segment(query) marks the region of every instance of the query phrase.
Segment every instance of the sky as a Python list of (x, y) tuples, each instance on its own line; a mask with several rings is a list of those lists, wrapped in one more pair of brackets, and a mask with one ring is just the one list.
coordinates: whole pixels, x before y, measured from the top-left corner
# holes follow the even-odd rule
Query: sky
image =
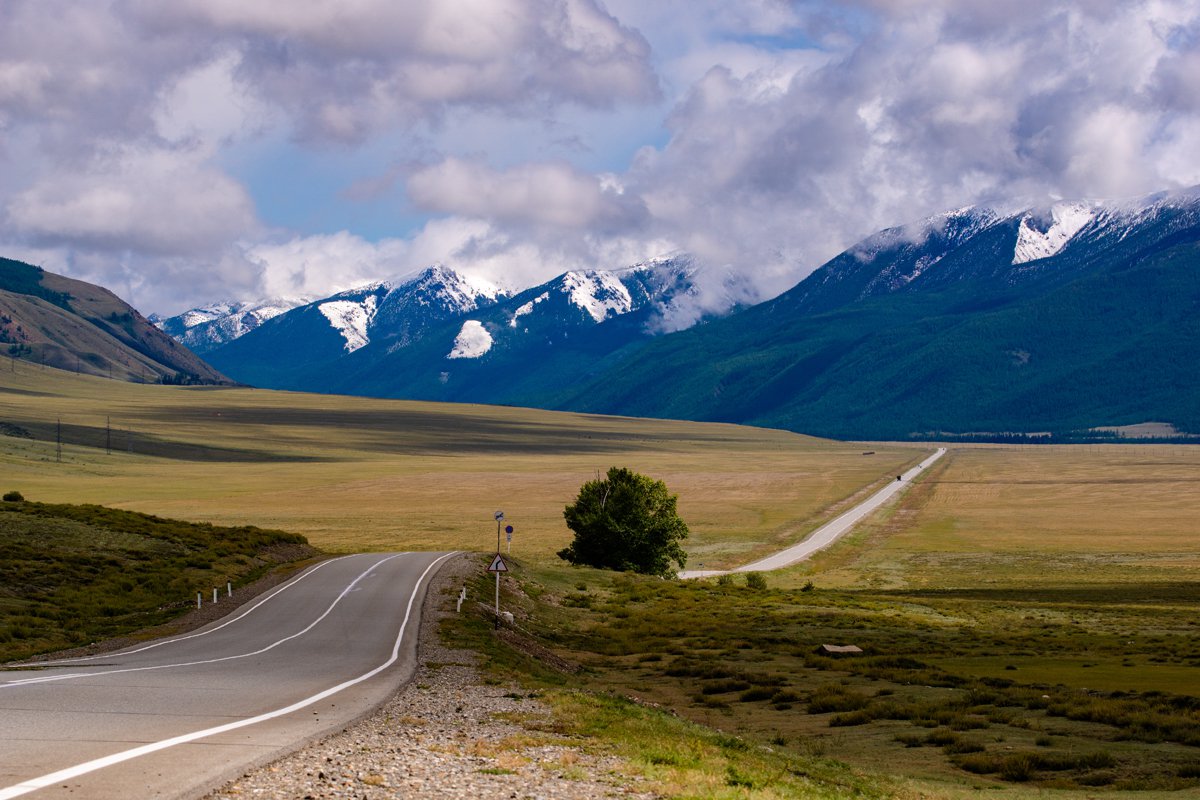
[(171, 314), (212, 301), (327, 295), (369, 282), (400, 277), (437, 263), (520, 290), (571, 269), (618, 268), (661, 256), (689, 254), (702, 269), (703, 298), (754, 302), (784, 291), (832, 256), (879, 229), (974, 204), (1014, 209), (1066, 199), (1122, 198), (1200, 184), (1200, 0), (846, 0), (653, 0), (172, 0), (0, 0), (0, 254), (106, 286), (145, 313)]

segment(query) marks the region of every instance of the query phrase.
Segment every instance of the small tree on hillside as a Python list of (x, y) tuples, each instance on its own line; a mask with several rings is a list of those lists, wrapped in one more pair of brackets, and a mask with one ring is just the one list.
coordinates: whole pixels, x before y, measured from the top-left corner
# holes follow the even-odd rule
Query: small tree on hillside
[(679, 543), (688, 536), (688, 528), (676, 511), (677, 497), (669, 493), (665, 483), (623, 468), (612, 467), (605, 478), (589, 481), (583, 485), (575, 502), (564, 509), (566, 524), (576, 534), (573, 543), (558, 553), (561, 558), (575, 564), (670, 577), (676, 574), (671, 562), (684, 566), (687, 557)]

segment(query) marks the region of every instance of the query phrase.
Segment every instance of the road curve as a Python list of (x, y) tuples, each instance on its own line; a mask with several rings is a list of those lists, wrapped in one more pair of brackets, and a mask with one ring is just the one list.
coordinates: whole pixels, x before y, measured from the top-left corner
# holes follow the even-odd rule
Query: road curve
[(914, 478), (943, 456), (947, 449), (939, 447), (935, 452), (872, 495), (868, 499), (819, 528), (803, 541), (778, 553), (732, 570), (697, 570), (680, 572), (678, 577), (686, 579), (716, 576), (733, 572), (759, 572), (779, 569), (795, 563), (830, 545), (850, 531), (853, 527), (895, 495), (906, 489)]
[(356, 554), (320, 563), (228, 617), (189, 634), (97, 656), (41, 663), (34, 669), (0, 668), (0, 800), (28, 795), (38, 798), (186, 798), (195, 796), (326, 731), (347, 724), (380, 704), (414, 672), (420, 611), (431, 576), (451, 553)]

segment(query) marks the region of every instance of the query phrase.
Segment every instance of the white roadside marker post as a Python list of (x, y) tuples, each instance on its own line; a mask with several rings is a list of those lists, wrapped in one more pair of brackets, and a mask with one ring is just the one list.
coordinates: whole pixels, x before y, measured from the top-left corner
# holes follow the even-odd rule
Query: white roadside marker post
[(227, 596), (230, 597), (232, 596), (232, 588), (231, 581), (227, 581)]
[(213, 602), (215, 605), (218, 601), (218, 590), (215, 586), (213, 589)]
[(202, 599), (202, 592), (197, 592), (196, 601), (196, 605), (197, 609), (201, 609)]

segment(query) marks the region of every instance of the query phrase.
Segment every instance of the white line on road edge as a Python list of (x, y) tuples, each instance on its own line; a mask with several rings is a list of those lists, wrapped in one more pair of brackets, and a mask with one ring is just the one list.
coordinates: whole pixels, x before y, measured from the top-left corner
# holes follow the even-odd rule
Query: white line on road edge
[(84, 673), (73, 673), (15, 680), (0, 684), (0, 690), (7, 688), (81, 678), (92, 678), (118, 674), (197, 666), (236, 660), (264, 653), (282, 644), (305, 634), (327, 617), (356, 584), (384, 563), (398, 557), (404, 553), (397, 553), (377, 561), (348, 584), (324, 612), (306, 627), (295, 633), (274, 642), (269, 645), (257, 650), (239, 654), (210, 659), (137, 667), (131, 667)]
[(783, 568), (804, 559), (813, 553), (830, 545), (850, 530), (859, 522), (898, 492), (907, 487), (915, 477), (945, 454), (946, 448), (938, 447), (934, 453), (906, 472), (895, 481), (891, 481), (863, 502), (812, 532), (807, 538), (795, 545), (758, 561), (729, 570), (701, 570), (680, 572), (679, 577), (685, 579), (710, 577), (735, 572), (749, 572), (766, 571)]
[(112, 657), (129, 655), (207, 635), (242, 619), (279, 594), (287, 590), (325, 566), (351, 556), (340, 556), (317, 564), (269, 593), (240, 614), (212, 628), (199, 632), (163, 640), (135, 649), (95, 655), (49, 661), (31, 662), (27, 664), (17, 664), (21, 666), (40, 667), (74, 663)]
[(440, 563), (456, 553), (448, 553), (438, 558), (427, 567), (418, 580), (408, 601), (407, 608), (389, 659), (382, 664), (358, 677), (346, 681), (286, 707), (235, 722), (201, 730), (131, 749), (87, 762), (17, 784), (0, 790), (0, 800), (6, 800), (113, 765), (172, 747), (270, 720), (297, 711), (375, 676), (396, 662), (417, 593), (428, 574)]

